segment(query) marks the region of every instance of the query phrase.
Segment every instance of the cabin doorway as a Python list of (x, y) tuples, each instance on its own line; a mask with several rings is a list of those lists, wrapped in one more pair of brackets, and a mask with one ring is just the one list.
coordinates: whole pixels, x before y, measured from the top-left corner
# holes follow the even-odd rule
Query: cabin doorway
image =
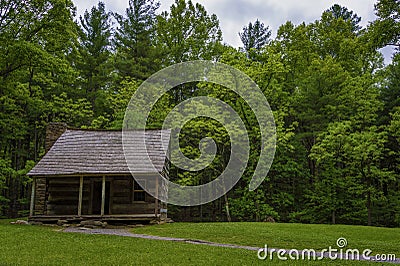
[[(94, 181), (93, 183), (92, 206), (92, 214), (100, 215), (101, 213), (102, 192), (102, 182), (100, 181)], [(105, 215), (109, 214), (110, 200), (110, 182), (106, 180), (105, 185), (105, 196), (104, 209), (104, 213)]]

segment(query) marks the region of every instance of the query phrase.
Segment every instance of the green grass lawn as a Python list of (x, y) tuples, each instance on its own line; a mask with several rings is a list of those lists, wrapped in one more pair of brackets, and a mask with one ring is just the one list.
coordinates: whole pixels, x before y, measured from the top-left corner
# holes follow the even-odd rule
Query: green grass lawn
[(400, 228), (384, 228), (361, 226), (338, 225), (292, 224), (270, 223), (258, 223), (243, 222), (239, 223), (176, 223), (134, 228), (131, 232), (145, 234), (206, 240), (214, 242), (236, 244), (259, 247), (263, 247), (266, 244), (270, 247), (289, 249), (303, 249), (312, 248), (319, 250), (330, 247), (336, 248), (336, 240), (341, 237), (345, 237), (348, 243), (347, 248), (363, 250), (368, 248), (372, 250), (373, 254), (380, 253), (393, 253), (400, 257)]
[[(198, 245), (175, 242), (139, 239), (127, 237), (103, 235), (91, 235), (76, 233), (64, 233), (60, 227), (54, 227), (23, 225), (11, 225), (9, 220), (0, 220), (0, 237), (2, 244), (0, 248), (0, 265), (266, 265), (272, 261), (259, 261), (255, 251)], [(287, 248), (293, 247), (300, 248), (308, 246), (307, 239), (311, 240), (313, 245), (319, 243), (323, 248), (330, 244), (331, 237), (335, 242), (336, 230), (338, 235), (348, 237), (350, 243), (363, 243), (369, 241), (372, 249), (378, 247), (385, 251), (398, 250), (398, 247), (393, 243), (399, 243), (399, 229), (393, 229), (337, 226), (314, 226), (278, 224), (244, 223), (222, 223), (198, 224), (177, 223), (136, 228), (134, 232), (180, 237), (202, 239), (225, 243), (232, 243), (257, 246), (261, 243), (273, 243), (280, 247)], [(333, 265), (339, 262), (327, 260), (315, 262), (295, 261), (282, 261), (274, 260), (274, 264), (283, 265)], [(339, 265), (380, 265), (379, 263), (363, 262), (340, 261)], [(306, 236), (310, 234), (317, 236), (322, 233), (328, 241)], [(281, 235), (280, 239), (272, 240), (276, 235)], [(285, 246), (284, 243), (291, 243), (292, 246)], [(353, 231), (359, 230), (360, 236)], [(289, 231), (284, 234), (285, 228)], [(299, 241), (297, 246), (295, 241)]]

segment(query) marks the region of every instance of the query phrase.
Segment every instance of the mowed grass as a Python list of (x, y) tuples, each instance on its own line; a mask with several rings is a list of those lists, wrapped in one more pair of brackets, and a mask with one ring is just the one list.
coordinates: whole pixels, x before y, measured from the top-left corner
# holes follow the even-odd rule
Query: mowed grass
[(220, 265), (239, 265), (254, 264), (258, 262), (255, 252), (237, 249), (227, 249), (189, 244), (131, 238), (119, 236), (101, 235), (91, 235), (79, 233), (69, 233), (61, 232), (62, 228), (54, 227), (23, 225), (11, 225), (3, 221), (0, 225), (0, 237), (1, 241), (0, 254), (0, 265), (209, 265), (210, 260)]
[[(35, 226), (27, 225), (11, 225), (9, 220), (0, 220), (0, 237), (1, 241), (0, 252), (0, 265), (265, 265), (272, 262), (258, 260), (256, 252), (247, 250), (208, 246), (166, 241), (150, 240), (108, 235), (93, 235), (77, 233), (64, 233), (60, 227)], [(163, 232), (164, 235), (182, 236), (195, 235), (202, 237), (192, 237), (201, 239), (216, 240), (212, 237), (212, 233), (223, 243), (234, 243), (248, 244), (249, 237), (243, 238), (243, 242), (239, 238), (253, 224), (241, 223), (229, 224), (225, 223), (217, 224), (189, 224), (177, 223), (173, 224), (152, 226), (134, 229), (135, 232), (148, 233)], [(373, 262), (335, 261), (325, 260), (316, 262), (298, 261), (279, 261), (275, 259), (273, 264), (284, 265), (331, 265), (339, 263), (341, 265), (381, 265)], [(236, 237), (228, 236), (232, 231), (232, 226), (236, 226)], [(259, 230), (259, 225), (255, 223), (253, 233)], [(168, 233), (167, 230), (176, 232), (174, 234)], [(209, 230), (207, 232), (197, 233), (204, 230)]]
[(193, 239), (198, 239), (221, 243), (226, 243), (244, 245), (258, 247), (262, 247), (266, 244), (270, 247), (274, 248), (293, 249), (310, 249), (321, 250), (330, 246), (337, 248), (336, 243), (337, 239), (341, 237), (346, 238), (348, 244), (345, 248), (362, 250), (367, 249), (371, 249), (373, 254), (396, 254), (396, 258), (400, 258), (400, 228), (384, 228), (361, 226), (337, 225), (297, 224), (239, 222), (241, 223), (176, 223), (133, 228), (131, 232), (145, 234)]

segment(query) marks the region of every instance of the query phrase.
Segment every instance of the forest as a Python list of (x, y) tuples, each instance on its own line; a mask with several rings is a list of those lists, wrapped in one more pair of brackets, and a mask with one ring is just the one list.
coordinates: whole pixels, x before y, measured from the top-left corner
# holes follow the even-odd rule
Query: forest
[[(242, 178), (227, 195), (208, 204), (192, 207), (169, 206), (169, 212), (174, 219), (197, 221), (257, 221), (272, 220), (283, 222), (370, 225), (400, 227), (400, 0), (378, 0), (375, 5), (376, 19), (364, 27), (360, 26), (361, 17), (344, 6), (334, 5), (322, 13), (320, 18), (314, 22), (295, 25), (289, 21), (279, 27), (276, 36), (272, 36), (270, 28), (260, 18), (237, 30), (243, 46), (236, 48), (224, 43), (217, 15), (208, 13), (204, 7), (189, 0), (175, 0), (169, 11), (159, 12), (159, 2), (152, 0), (129, 0), (129, 5), (124, 14), (112, 13), (101, 1), (78, 17), (73, 0), (0, 0), (0, 193), (0, 217), (27, 216), (31, 180), (26, 174), (44, 154), (45, 128), (51, 122), (64, 122), (75, 128), (106, 129), (122, 129), (125, 107), (140, 84), (157, 71), (174, 64), (198, 59), (217, 61), (241, 70), (254, 80), (267, 98), (273, 112), (277, 133), (276, 154), (267, 177), (255, 191), (248, 191), (248, 185), (260, 154), (260, 130), (253, 112), (239, 96), (226, 88), (205, 82), (179, 85), (161, 98), (153, 109), (148, 121), (147, 128), (159, 128), (170, 110), (186, 99), (201, 95), (212, 96), (229, 104), (244, 121), (251, 144), (250, 160)], [(217, 142), (218, 154), (206, 169), (195, 173), (180, 170), (172, 165), (170, 176), (173, 181), (183, 185), (198, 185), (212, 180), (223, 170), (230, 156), (230, 140), (226, 131), (216, 120), (200, 117), (187, 123), (180, 133), (180, 148), (191, 159), (199, 156), (198, 142), (207, 135)], [(385, 65), (381, 50), (385, 47), (392, 47), (391, 62)]]

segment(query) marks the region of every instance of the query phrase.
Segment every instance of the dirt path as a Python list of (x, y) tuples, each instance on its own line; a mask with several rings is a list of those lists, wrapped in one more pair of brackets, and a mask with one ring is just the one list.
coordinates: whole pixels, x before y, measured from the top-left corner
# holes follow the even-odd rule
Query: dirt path
[[(106, 229), (102, 228), (96, 229), (91, 229), (79, 227), (69, 227), (64, 230), (64, 232), (77, 233), (96, 234), (109, 235), (113, 235), (146, 239), (164, 241), (182, 242), (184, 243), (204, 245), (220, 247), (242, 249), (254, 251), (258, 252), (261, 248), (257, 247), (229, 244), (217, 243), (208, 241), (192, 239), (166, 237), (149, 235), (141, 234), (135, 234), (130, 232), (126, 229)], [(317, 258), (324, 257), (329, 259), (329, 255), (325, 253), (316, 252)], [(396, 258), (396, 261), (378, 261), (381, 262), (388, 262), (396, 264), (400, 264), (400, 258)], [(369, 261), (376, 261), (376, 257), (371, 257)], [(287, 255), (292, 250), (284, 249)], [(295, 250), (300, 254), (302, 254), (303, 250)], [(367, 259), (361, 258), (358, 259), (364, 261)], [(339, 259), (341, 258), (340, 254), (337, 254)], [(277, 255), (275, 251), (275, 258)], [(273, 250), (270, 247), (269, 250)]]
[(130, 237), (146, 239), (158, 240), (167, 241), (181, 242), (193, 244), (199, 244), (213, 246), (221, 247), (236, 248), (256, 251), (260, 249), (257, 247), (245, 246), (230, 244), (225, 244), (212, 242), (201, 240), (190, 239), (178, 238), (165, 237), (148, 235), (142, 234), (135, 234), (130, 232), (126, 229), (90, 229), (79, 227), (69, 227), (64, 230), (64, 232), (84, 233), (89, 234), (95, 234), (114, 235)]

